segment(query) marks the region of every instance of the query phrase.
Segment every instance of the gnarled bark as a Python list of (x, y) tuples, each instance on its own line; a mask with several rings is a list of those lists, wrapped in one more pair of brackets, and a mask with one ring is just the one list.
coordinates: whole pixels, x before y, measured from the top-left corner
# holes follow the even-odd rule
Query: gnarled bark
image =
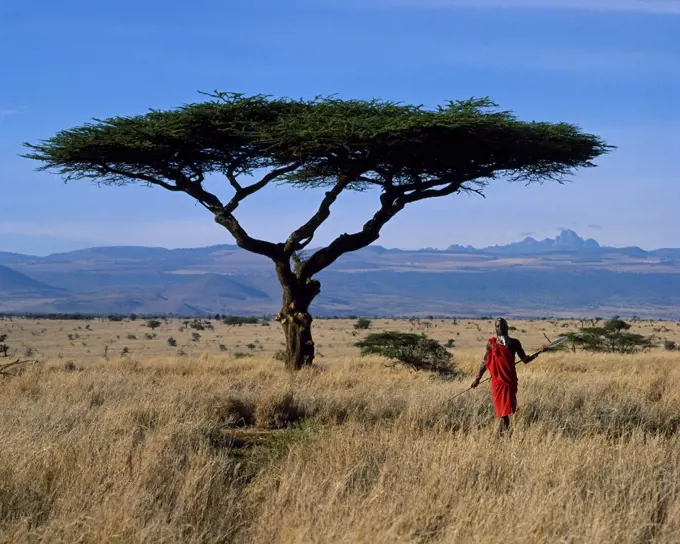
[(320, 282), (312, 279), (301, 279), (292, 272), (287, 262), (276, 262), (277, 273), (283, 289), (282, 309), (275, 319), (281, 323), (286, 340), (286, 352), (285, 365), (288, 370), (293, 371), (312, 365), (315, 354), (315, 346), (313, 341), (311, 328), (313, 320), (309, 312), (309, 307), (312, 301), (320, 293)]

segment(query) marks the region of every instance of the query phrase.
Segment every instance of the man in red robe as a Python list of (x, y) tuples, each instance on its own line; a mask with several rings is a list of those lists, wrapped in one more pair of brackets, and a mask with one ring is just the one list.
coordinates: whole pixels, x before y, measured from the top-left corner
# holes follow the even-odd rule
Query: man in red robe
[(509, 415), (516, 413), (517, 403), (516, 397), (518, 381), (515, 364), (516, 354), (524, 364), (528, 364), (546, 349), (544, 348), (532, 356), (527, 356), (519, 340), (509, 337), (509, 328), (506, 319), (500, 318), (495, 322), (496, 337), (489, 339), (486, 348), (486, 354), (476, 377), (471, 387), (476, 388), (487, 369), (491, 376), (491, 386), (493, 402), (496, 414), (501, 419), (498, 430), (499, 434), (510, 429)]

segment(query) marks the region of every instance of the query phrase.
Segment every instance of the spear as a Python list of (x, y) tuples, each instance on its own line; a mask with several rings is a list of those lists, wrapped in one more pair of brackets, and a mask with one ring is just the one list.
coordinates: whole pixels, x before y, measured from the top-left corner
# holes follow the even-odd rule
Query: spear
[[(538, 350), (528, 357), (532, 357), (555, 347), (565, 341), (568, 338), (566, 337), (561, 337), (542, 348), (543, 349)], [(456, 398), (473, 389), (474, 388), (470, 387), (469, 388), (454, 396), (449, 398), (449, 402), (450, 401)], [(481, 381), (480, 380), (480, 384), (488, 381), (492, 378), (488, 377)], [(515, 364), (516, 367), (523, 360), (518, 360)]]

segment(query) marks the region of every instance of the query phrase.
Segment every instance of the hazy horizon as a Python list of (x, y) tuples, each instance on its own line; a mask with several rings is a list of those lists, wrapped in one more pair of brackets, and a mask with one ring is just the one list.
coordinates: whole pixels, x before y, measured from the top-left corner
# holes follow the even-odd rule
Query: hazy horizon
[[(77, 247), (64, 251), (58, 251), (42, 253), (8, 252), (38, 257), (45, 257), (51, 255), (83, 250), (115, 247), (120, 248), (128, 247), (133, 248), (143, 247), (153, 249), (166, 249), (170, 250), (183, 249), (199, 249), (212, 247), (222, 245), (237, 245), (233, 242), (228, 242), (212, 244), (206, 244), (191, 246), (169, 246), (133, 244), (127, 244), (97, 245)], [(429, 249), (442, 251), (451, 246), (457, 245), (465, 247), (472, 247), (476, 249), (485, 249), (497, 246), (504, 246), (508, 244), (496, 244), (481, 246), (476, 246), (469, 244), (461, 244), (456, 242), (443, 246), (439, 247), (428, 245), (413, 247), (388, 246), (378, 241), (366, 247), (381, 247), (390, 250), (412, 251), (416, 250)], [(630, 244), (617, 246), (607, 246), (607, 244), (603, 244), (595, 237), (585, 237), (576, 232), (579, 237), (585, 240), (592, 238), (602, 246), (619, 248), (634, 247), (638, 247), (645, 251), (651, 251), (665, 249), (673, 249), (680, 248), (680, 243), (676, 246), (654, 247), (646, 247), (634, 246)], [(522, 233), (518, 239), (509, 242), (509, 244), (515, 243), (523, 241), (528, 238), (532, 238), (540, 242), (546, 239), (555, 239), (562, 231), (571, 229), (559, 229), (556, 233), (550, 236), (544, 237), (537, 237), (531, 233)], [(312, 251), (318, 247), (313, 245), (307, 249), (307, 252)], [(0, 248), (0, 252), (5, 251)]]

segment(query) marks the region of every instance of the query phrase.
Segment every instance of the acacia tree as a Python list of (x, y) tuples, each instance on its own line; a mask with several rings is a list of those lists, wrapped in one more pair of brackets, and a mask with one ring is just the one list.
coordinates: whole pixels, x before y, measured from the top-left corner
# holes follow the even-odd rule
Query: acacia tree
[[(314, 277), (344, 254), (364, 247), (378, 240), (382, 227), (409, 203), (466, 192), (481, 193), (490, 181), (499, 177), (529, 183), (550, 180), (561, 182), (577, 168), (594, 166), (591, 161), (611, 148), (599, 138), (566, 123), (523, 122), (488, 99), (455, 100), (433, 110), (386, 101), (344, 100), (324, 97), (311, 100), (276, 99), (265, 96), (215, 92), (205, 101), (163, 111), (153, 110), (144, 115), (108, 118), (63, 131), (36, 144), (24, 143), (31, 151), (23, 156), (43, 162), (41, 170), (55, 171), (67, 181), (89, 178), (106, 185), (145, 184), (189, 195), (209, 211), (217, 223), (226, 228), (242, 249), (271, 258), (283, 290), (282, 310), (276, 319), (282, 323), (287, 345), (286, 366), (294, 370), (313, 363), (314, 353), (309, 306), (320, 291), (320, 283)], [(279, 243), (250, 236), (234, 215), (242, 201), (273, 183), (288, 183), (301, 189), (320, 188), (326, 189), (315, 213)], [(306, 258), (300, 254), (311, 242), (318, 228), (329, 217), (332, 205), (343, 191), (361, 191), (373, 188), (379, 191), (376, 211), (357, 232), (344, 233)], [(206, 177), (218, 175), (234, 190), (230, 199), (223, 200), (206, 188)]]

